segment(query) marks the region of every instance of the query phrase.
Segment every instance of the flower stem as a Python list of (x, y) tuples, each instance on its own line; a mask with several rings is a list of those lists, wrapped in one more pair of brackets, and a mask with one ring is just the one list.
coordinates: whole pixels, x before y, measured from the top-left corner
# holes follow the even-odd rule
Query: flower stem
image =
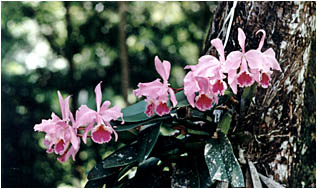
[[(78, 137), (83, 137), (83, 134), (77, 134)], [(91, 138), (91, 135), (87, 135), (87, 138)]]

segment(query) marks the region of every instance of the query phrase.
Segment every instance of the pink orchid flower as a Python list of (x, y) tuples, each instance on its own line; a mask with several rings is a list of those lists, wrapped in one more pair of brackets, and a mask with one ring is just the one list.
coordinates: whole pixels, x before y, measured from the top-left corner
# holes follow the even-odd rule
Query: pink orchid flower
[(275, 57), (275, 53), (273, 49), (271, 48), (268, 49), (262, 53), (261, 50), (263, 46), (266, 35), (266, 32), (262, 29), (256, 32), (257, 35), (260, 31), (263, 34), (261, 40), (257, 49), (257, 51), (261, 52), (262, 57), (263, 61), (262, 64), (256, 64), (252, 65), (250, 64), (252, 67), (251, 73), (252, 72), (254, 76), (254, 78), (263, 88), (267, 88), (271, 79), (272, 70), (275, 70), (282, 71), (279, 64)]
[[(238, 51), (234, 51), (230, 53), (227, 57), (227, 60), (225, 65), (224, 66), (224, 72), (228, 73), (228, 82), (232, 90), (236, 95), (237, 91), (237, 84), (241, 87), (246, 87), (251, 86), (254, 82), (254, 78), (252, 74), (251, 72), (250, 74), (249, 68), (252, 69), (256, 69), (258, 66), (263, 64), (263, 59), (260, 51), (256, 50), (250, 50), (247, 52), (245, 52), (245, 41), (246, 37), (245, 34), (241, 28), (238, 28), (238, 38), (239, 44), (242, 50), (242, 52)], [(238, 69), (240, 69), (239, 73), (237, 74)]]
[[(218, 95), (224, 95), (224, 92), (227, 88), (227, 84), (222, 80), (226, 78), (222, 67), (226, 63), (224, 52), (224, 46), (219, 38), (211, 40), (211, 44), (217, 49), (219, 56), (220, 54), (219, 61), (215, 56), (207, 55), (200, 57), (197, 65), (187, 66), (186, 65), (185, 69), (192, 69), (187, 74), (184, 79), (184, 92), (187, 97), (188, 101), (192, 107), (197, 107), (200, 111), (205, 111), (211, 108), (213, 103), (218, 101)], [(196, 92), (198, 94), (196, 97)]]
[(111, 134), (113, 133), (115, 137), (115, 141), (117, 141), (118, 137), (117, 133), (115, 131), (112, 127), (110, 123), (111, 120), (117, 120), (120, 116), (122, 119), (122, 125), (124, 122), (120, 107), (116, 106), (109, 108), (111, 103), (109, 101), (105, 101), (101, 106), (102, 97), (101, 88), (101, 81), (95, 88), (96, 99), (97, 111), (92, 110), (85, 105), (83, 105), (77, 110), (76, 115), (76, 119), (77, 127), (85, 125), (86, 127), (82, 139), (85, 144), (89, 132), (91, 131), (91, 137), (93, 141), (99, 144), (108, 143), (112, 138)]
[(161, 83), (160, 79), (157, 79), (151, 82), (145, 83), (139, 83), (138, 85), (138, 89), (136, 89), (132, 92), (139, 98), (143, 96), (147, 97), (146, 98), (145, 100), (147, 103), (145, 113), (148, 117), (152, 116), (155, 112), (160, 116), (162, 116), (169, 113), (172, 109), (167, 106), (168, 99), (169, 101), (169, 96), (174, 108), (177, 104), (177, 101), (173, 89), (169, 87), (168, 79), (170, 74), (171, 65), (169, 61), (164, 60), (163, 63), (156, 55), (155, 60), (155, 64), (156, 70), (162, 78), (163, 79), (163, 83)]
[(59, 91), (58, 92), (59, 99), (62, 115), (62, 119), (61, 119), (53, 113), (51, 114), (52, 119), (46, 120), (42, 120), (41, 124), (37, 124), (34, 126), (34, 130), (37, 131), (45, 132), (46, 134), (44, 141), (44, 144), (47, 149), (47, 153), (51, 153), (54, 151), (56, 154), (61, 155), (58, 159), (60, 162), (64, 162), (68, 160), (71, 154), (75, 161), (75, 156), (79, 149), (80, 143), (80, 139), (77, 135), (77, 129), (72, 126), (69, 122), (75, 123), (73, 116), (69, 109), (69, 100), (70, 96), (64, 100), (61, 95)]

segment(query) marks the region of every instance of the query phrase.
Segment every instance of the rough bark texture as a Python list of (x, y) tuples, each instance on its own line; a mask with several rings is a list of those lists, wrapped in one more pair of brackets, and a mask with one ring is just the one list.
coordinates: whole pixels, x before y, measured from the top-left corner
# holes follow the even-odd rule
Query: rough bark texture
[[(262, 52), (271, 47), (276, 53), (277, 59), (282, 69), (282, 72), (275, 72), (272, 76), (271, 86), (266, 90), (258, 86), (255, 99), (243, 112), (237, 112), (236, 119), (232, 126), (238, 129), (252, 133), (252, 141), (246, 146), (244, 154), (246, 158), (254, 162), (257, 169), (260, 173), (273, 178), (280, 183), (288, 187), (292, 185), (291, 177), (296, 158), (296, 151), (300, 148), (295, 145), (301, 134), (302, 112), (304, 104), (305, 79), (304, 78), (307, 71), (307, 66), (310, 59), (311, 51), (312, 39), (315, 34), (315, 27), (316, 2), (238, 2), (236, 8), (228, 42), (224, 51), (229, 52), (240, 48), (237, 41), (237, 31), (240, 26), (245, 32), (247, 37), (246, 42), (246, 50), (251, 49), (256, 49), (260, 40), (261, 35), (255, 35), (259, 29), (265, 29), (267, 36)], [(218, 37), (224, 42), (227, 31), (227, 24), (223, 27), (223, 23), (227, 16), (234, 2), (221, 2), (216, 10), (205, 45), (204, 54), (211, 54), (215, 55), (215, 49), (210, 46), (210, 40)], [(237, 97), (241, 96), (241, 88)]]

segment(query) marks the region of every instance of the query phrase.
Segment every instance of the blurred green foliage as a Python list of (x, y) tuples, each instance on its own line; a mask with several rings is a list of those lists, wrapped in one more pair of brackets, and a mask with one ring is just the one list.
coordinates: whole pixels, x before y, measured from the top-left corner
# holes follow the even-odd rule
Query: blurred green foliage
[[(88, 141), (87, 145), (82, 145), (75, 162), (71, 160), (64, 164), (60, 164), (56, 159), (56, 154), (46, 154), (42, 141), (45, 134), (33, 132), (33, 124), (40, 123), (42, 119), (48, 119), (52, 111), (60, 115), (56, 90), (60, 90), (65, 95), (72, 95), (73, 112), (80, 104), (87, 104), (90, 108), (95, 108), (95, 103), (93, 89), (99, 82), (103, 80), (103, 100), (108, 100), (123, 107), (126, 105), (121, 95), (121, 81), (119, 27), (120, 19), (118, 2), (2, 2), (1, 19), (1, 35), (2, 43), (1, 54), (2, 110), (1, 116), (2, 148), (1, 159), (2, 163), (1, 174), (2, 187), (51, 187), (68, 186), (83, 187), (87, 181), (86, 175), (93, 166), (121, 144), (115, 143), (110, 143), (106, 145), (98, 145)], [(127, 23), (125, 27), (130, 75), (129, 103), (133, 103), (137, 100), (132, 94), (132, 90), (136, 88), (139, 82), (147, 82), (158, 78), (154, 65), (154, 58), (157, 54), (162, 59), (171, 61), (172, 71), (170, 81), (173, 88), (182, 87), (185, 73), (183, 67), (188, 64), (195, 64), (201, 52), (202, 47), (216, 2), (128, 2), (126, 16)]]

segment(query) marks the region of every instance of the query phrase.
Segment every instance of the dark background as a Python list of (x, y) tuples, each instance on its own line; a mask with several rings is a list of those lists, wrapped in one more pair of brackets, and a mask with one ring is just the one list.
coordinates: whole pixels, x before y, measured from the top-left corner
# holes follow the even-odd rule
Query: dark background
[(102, 80), (103, 100), (109, 100), (114, 104), (124, 107), (129, 103), (133, 103), (137, 100), (132, 94), (132, 90), (137, 88), (138, 82), (149, 82), (159, 77), (155, 70), (154, 58), (157, 54), (162, 59), (169, 60), (172, 65), (172, 69), (170, 81), (173, 87), (182, 87), (185, 73), (183, 67), (188, 64), (196, 64), (205, 38), (207, 34), (212, 13), (216, 6), (216, 2), (129, 2), (125, 4), (125, 17), (126, 23), (124, 28), (130, 77), (127, 102), (122, 96), (120, 58), (123, 54), (120, 49), (119, 29), (122, 18), (119, 14), (119, 2), (2, 2), (1, 29), (2, 34), (1, 65), (2, 92), (1, 139), (1, 179), (2, 187), (53, 187), (66, 186), (83, 187), (87, 181), (86, 176), (88, 172), (93, 166), (110, 152), (114, 144), (102, 145), (93, 144), (89, 139), (87, 145), (82, 145), (74, 163), (71, 159), (65, 164), (58, 163), (56, 154), (47, 154), (42, 144), (45, 133), (35, 133), (33, 127), (43, 119), (49, 119), (52, 111), (60, 115), (57, 90), (60, 90), (63, 95), (72, 95), (72, 111), (76, 110), (81, 104), (87, 104), (90, 108), (95, 108), (94, 87)]

